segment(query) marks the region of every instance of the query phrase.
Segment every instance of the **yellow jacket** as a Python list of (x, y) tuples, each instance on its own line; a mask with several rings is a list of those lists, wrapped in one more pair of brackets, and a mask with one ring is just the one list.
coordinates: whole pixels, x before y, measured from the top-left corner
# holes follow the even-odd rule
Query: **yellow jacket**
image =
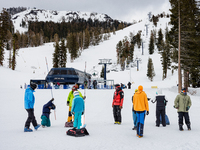
[(147, 97), (146, 93), (143, 91), (143, 87), (141, 86), (139, 86), (138, 89), (138, 91), (134, 94), (133, 101), (134, 110), (137, 111), (149, 111), (149, 109)]

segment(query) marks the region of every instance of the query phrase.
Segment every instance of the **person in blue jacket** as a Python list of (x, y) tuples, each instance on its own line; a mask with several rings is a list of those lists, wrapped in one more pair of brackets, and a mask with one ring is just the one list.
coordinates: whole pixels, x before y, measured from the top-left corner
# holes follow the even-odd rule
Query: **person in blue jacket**
[(30, 124), (31, 122), (34, 127), (36, 131), (40, 126), (39, 123), (38, 125), (34, 115), (34, 108), (35, 98), (33, 92), (36, 92), (34, 91), (37, 87), (37, 84), (33, 83), (31, 83), (29, 88), (28, 88), (25, 90), (24, 103), (25, 108), (28, 113), (28, 117), (25, 123), (24, 132), (30, 132), (34, 131), (30, 128)]
[(50, 111), (52, 108), (54, 111), (56, 107), (53, 103), (54, 99), (53, 97), (50, 101), (43, 106), (43, 110), (41, 118), (42, 119), (41, 123), (42, 127), (46, 127), (44, 126), (50, 127), (51, 125), (50, 121), (49, 116), (51, 112)]
[(74, 122), (73, 126), (75, 130), (77, 128), (79, 130), (81, 125), (82, 125), (81, 121), (81, 117), (84, 112), (85, 107), (83, 97), (82, 99), (79, 95), (79, 93), (80, 92), (76, 91), (73, 93), (74, 97), (72, 104), (72, 114), (74, 114)]

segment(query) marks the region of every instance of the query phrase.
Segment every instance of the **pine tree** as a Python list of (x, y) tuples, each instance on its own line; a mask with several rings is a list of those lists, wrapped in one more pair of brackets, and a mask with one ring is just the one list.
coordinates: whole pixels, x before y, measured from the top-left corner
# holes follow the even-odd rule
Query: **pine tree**
[(150, 55), (154, 53), (154, 37), (152, 31), (151, 32), (151, 33), (149, 45), (149, 53)]
[(14, 34), (13, 37), (13, 52), (12, 56), (11, 65), (12, 70), (15, 70), (16, 66), (16, 61), (17, 49), (19, 49), (18, 37), (17, 34)]
[(148, 59), (147, 70), (147, 77), (151, 80), (149, 81), (153, 81), (153, 79), (155, 75), (153, 63), (151, 58)]
[(60, 50), (59, 48), (60, 52), (59, 57), (60, 55), (59, 60), (59, 67), (64, 67), (65, 68), (66, 67), (67, 59), (67, 52), (65, 44), (65, 40), (63, 39), (62, 38), (60, 45)]
[(60, 49), (59, 44), (57, 41), (54, 45), (55, 49), (53, 55), (53, 66), (54, 68), (58, 68), (59, 66), (59, 53)]
[(12, 29), (12, 23), (10, 18), (11, 18), (9, 14), (8, 13), (4, 7), (2, 11), (0, 14), (0, 66), (3, 66), (4, 56), (4, 52), (6, 37), (8, 29), (10, 32)]
[(158, 39), (156, 44), (159, 52), (160, 50), (161, 52), (161, 46), (163, 43), (163, 38), (162, 29), (160, 28), (158, 32)]

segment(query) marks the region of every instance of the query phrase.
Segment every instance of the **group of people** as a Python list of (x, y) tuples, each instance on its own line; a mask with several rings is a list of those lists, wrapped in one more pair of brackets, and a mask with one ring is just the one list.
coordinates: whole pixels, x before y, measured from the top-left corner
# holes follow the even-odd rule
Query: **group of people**
[[(49, 117), (51, 108), (52, 109), (55, 110), (56, 107), (53, 102), (54, 100), (54, 98), (53, 98), (43, 106), (43, 109), (41, 117), (41, 124), (38, 124), (35, 117), (34, 112), (34, 108), (35, 98), (33, 92), (34, 94), (36, 87), (37, 89), (37, 84), (33, 83), (31, 83), (29, 89), (28, 87), (25, 91), (24, 100), (24, 104), (25, 108), (28, 113), (28, 117), (25, 123), (24, 132), (33, 132), (33, 131), (30, 127), (31, 122), (33, 126), (36, 131), (42, 124), (42, 127), (50, 127), (51, 125)], [(85, 109), (84, 102), (85, 96), (82, 96), (81, 92), (78, 91), (78, 86), (76, 85), (72, 87), (72, 91), (69, 93), (67, 101), (67, 106), (69, 106), (69, 113), (67, 122), (72, 123), (73, 128), (79, 130), (82, 125), (81, 122), (81, 117), (83, 114)], [(73, 122), (72, 121), (72, 114), (74, 115)]]
[[(149, 106), (148, 101), (151, 98), (147, 98), (147, 94), (143, 91), (143, 87), (140, 85), (135, 91), (134, 95), (133, 95), (131, 100), (133, 105), (132, 109), (133, 119), (133, 123), (134, 125), (133, 130), (137, 130), (137, 134), (136, 134), (139, 138), (143, 137), (143, 133), (145, 116), (149, 114)], [(185, 88), (183, 88), (180, 93), (175, 99), (174, 104), (174, 108), (176, 108), (178, 112), (178, 118), (179, 130), (183, 132), (183, 118), (185, 119), (185, 123), (187, 126), (188, 130), (191, 130), (191, 124), (190, 122), (188, 110), (190, 109), (191, 105), (191, 101), (190, 96), (188, 96)], [(153, 104), (154, 103), (156, 102), (156, 127), (159, 127), (161, 123), (163, 127), (166, 127), (166, 106), (168, 101), (165, 95), (162, 94), (162, 90), (160, 88), (156, 93), (156, 95), (154, 99), (152, 99)], [(115, 84), (115, 90), (112, 103), (114, 120), (114, 124), (121, 124), (122, 121), (121, 112), (122, 107), (123, 109), (124, 93), (122, 89), (119, 84)]]
[[(37, 86), (35, 83), (31, 83), (29, 88), (26, 89), (24, 98), (24, 102), (25, 108), (28, 113), (28, 117), (25, 123), (24, 132), (30, 132), (34, 131), (29, 127), (31, 122), (34, 127), (36, 131), (42, 124), (42, 127), (50, 127), (51, 125), (49, 117), (51, 109), (55, 109), (56, 107), (53, 102), (55, 98), (53, 98), (47, 103), (43, 107), (43, 112), (41, 116), (42, 122), (41, 120), (41, 125), (37, 123), (34, 114), (34, 106), (35, 100), (34, 93)], [(143, 86), (139, 85), (131, 99), (133, 106), (132, 108), (134, 128), (132, 129), (137, 131), (136, 135), (140, 138), (143, 137), (143, 133), (145, 116), (149, 114), (149, 107), (147, 95), (143, 90)], [(67, 105), (69, 108), (68, 118), (66, 123), (71, 124), (74, 130), (79, 130), (82, 125), (81, 121), (81, 117), (84, 113), (85, 107), (84, 101), (86, 97), (82, 95), (80, 91), (78, 91), (78, 85), (74, 85), (69, 93), (67, 100)], [(178, 118), (179, 130), (183, 132), (183, 118), (185, 119), (185, 123), (187, 126), (188, 130), (191, 130), (191, 125), (188, 111), (192, 104), (190, 96), (188, 96), (185, 88), (183, 88), (180, 94), (178, 94), (174, 101), (174, 107), (178, 112)], [(165, 109), (168, 101), (165, 95), (162, 94), (162, 90), (157, 90), (155, 98), (151, 100), (154, 104), (156, 101), (156, 127), (160, 126), (161, 123), (164, 128), (166, 125), (166, 121), (165, 119), (166, 113)], [(114, 120), (114, 124), (121, 124), (122, 122), (121, 111), (123, 107), (124, 93), (120, 85), (116, 83), (115, 90), (112, 103)]]

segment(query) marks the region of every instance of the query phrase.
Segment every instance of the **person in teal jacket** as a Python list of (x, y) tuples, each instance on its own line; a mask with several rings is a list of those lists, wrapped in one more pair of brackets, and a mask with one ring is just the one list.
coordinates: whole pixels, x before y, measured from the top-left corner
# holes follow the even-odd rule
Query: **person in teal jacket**
[(183, 128), (183, 117), (185, 120), (185, 122), (187, 126), (188, 130), (191, 130), (191, 125), (190, 121), (189, 114), (188, 112), (192, 104), (190, 97), (191, 96), (188, 96), (185, 88), (184, 88), (180, 91), (182, 92), (178, 95), (177, 96), (175, 99), (174, 104), (174, 108), (176, 108), (178, 112), (178, 118), (179, 118), (178, 122), (179, 126), (179, 130), (181, 131), (185, 130)]
[(79, 95), (79, 93), (80, 92), (76, 91), (73, 93), (74, 97), (72, 107), (72, 114), (74, 114), (74, 122), (73, 127), (79, 129), (80, 129), (81, 124), (82, 125), (81, 121), (81, 117), (84, 111), (85, 107), (83, 97), (82, 99)]
[(24, 132), (30, 132), (34, 131), (30, 128), (30, 124), (31, 122), (34, 127), (36, 131), (40, 126), (39, 123), (38, 125), (34, 115), (34, 108), (35, 98), (33, 92), (36, 92), (34, 91), (37, 87), (38, 86), (34, 83), (31, 83), (30, 86), (30, 88), (28, 88), (25, 90), (24, 103), (25, 108), (28, 113), (28, 117), (25, 123)]
[(73, 93), (75, 92), (73, 91), (78, 91), (79, 92), (79, 96), (83, 98), (84, 100), (85, 98), (85, 96), (82, 96), (81, 92), (77, 90), (78, 88), (77, 84), (76, 86), (75, 84), (72, 88), (72, 89), (69, 93), (67, 100), (67, 106), (69, 106), (69, 110), (67, 122), (69, 123), (72, 122), (72, 115), (71, 111), (73, 99), (74, 97)]

